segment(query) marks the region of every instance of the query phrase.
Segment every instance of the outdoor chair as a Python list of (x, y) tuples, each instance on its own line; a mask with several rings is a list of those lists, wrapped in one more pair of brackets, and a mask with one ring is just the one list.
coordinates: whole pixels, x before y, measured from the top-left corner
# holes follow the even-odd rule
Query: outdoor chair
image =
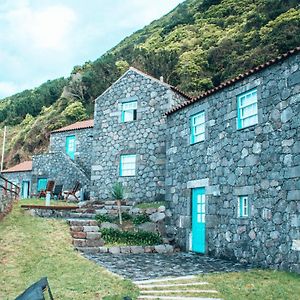
[(46, 190), (41, 190), (38, 195), (38, 198), (46, 197), (47, 192), (50, 192), (51, 194), (53, 193), (53, 189), (55, 184), (55, 181), (51, 180), (50, 179), (47, 183)]
[(63, 185), (61, 184), (57, 185), (55, 185), (52, 195), (54, 198), (55, 199), (61, 200), (63, 198), (62, 193), (63, 189)]
[(77, 181), (74, 186), (74, 188), (70, 191), (65, 191), (64, 194), (66, 195), (65, 200), (67, 201), (69, 196), (71, 195), (74, 196), (77, 201), (79, 201), (78, 196), (77, 198), (76, 193), (80, 188), (80, 182)]
[(25, 290), (22, 294), (18, 296), (15, 300), (45, 300), (44, 292), (47, 290), (49, 295), (50, 300), (54, 300), (47, 278), (48, 277), (44, 277), (39, 280), (39, 281), (35, 283)]

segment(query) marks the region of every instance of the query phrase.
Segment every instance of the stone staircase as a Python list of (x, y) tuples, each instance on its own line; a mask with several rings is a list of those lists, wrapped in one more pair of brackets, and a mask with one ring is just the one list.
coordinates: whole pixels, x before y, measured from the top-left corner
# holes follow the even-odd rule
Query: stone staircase
[(73, 240), (72, 242), (76, 250), (87, 253), (94, 253), (99, 251), (99, 247), (103, 246), (104, 242), (99, 231), (99, 228), (95, 220), (81, 219), (67, 219), (68, 223), (70, 227), (71, 237), (72, 235)]
[(169, 300), (221, 300), (218, 296), (219, 292), (212, 288), (208, 282), (199, 281), (199, 277), (191, 275), (193, 276), (172, 277), (168, 278), (155, 279), (139, 281), (134, 282), (140, 290), (140, 294), (138, 300), (154, 299)]

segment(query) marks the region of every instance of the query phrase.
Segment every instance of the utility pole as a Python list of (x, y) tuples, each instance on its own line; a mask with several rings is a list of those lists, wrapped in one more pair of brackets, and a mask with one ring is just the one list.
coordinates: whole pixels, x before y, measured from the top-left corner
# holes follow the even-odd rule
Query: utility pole
[(7, 128), (5, 125), (4, 130), (3, 143), (2, 147), (2, 151), (1, 164), (1, 174), (3, 170), (4, 156), (5, 149), (6, 137), (6, 132)]

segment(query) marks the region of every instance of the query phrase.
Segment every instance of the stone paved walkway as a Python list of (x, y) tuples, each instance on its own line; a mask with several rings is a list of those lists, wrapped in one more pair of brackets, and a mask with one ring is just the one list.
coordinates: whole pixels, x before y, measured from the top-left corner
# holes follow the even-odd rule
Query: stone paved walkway
[(149, 254), (120, 254), (116, 255), (103, 253), (104, 254), (85, 254), (86, 257), (91, 260), (115, 273), (133, 280), (145, 280), (170, 276), (182, 276), (200, 274), (214, 272), (229, 272), (246, 270), (251, 267), (240, 264), (192, 253), (159, 254), (155, 253)]

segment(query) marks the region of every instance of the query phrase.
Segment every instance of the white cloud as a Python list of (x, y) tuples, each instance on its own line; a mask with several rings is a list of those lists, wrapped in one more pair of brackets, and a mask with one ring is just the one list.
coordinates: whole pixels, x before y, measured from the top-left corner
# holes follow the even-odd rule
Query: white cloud
[(19, 39), (19, 41), (27, 42), (32, 46), (43, 49), (58, 50), (62, 49), (68, 46), (67, 43), (68, 37), (72, 29), (76, 16), (73, 10), (67, 6), (57, 5), (50, 6), (37, 10), (32, 9), (27, 2), (27, 5), (21, 2), (20, 6), (6, 14), (6, 17), (10, 24), (10, 28), (11, 38), (14, 40)]
[(0, 82), (0, 97), (5, 97), (6, 95), (10, 95), (16, 93), (19, 87), (15, 86), (12, 82)]

